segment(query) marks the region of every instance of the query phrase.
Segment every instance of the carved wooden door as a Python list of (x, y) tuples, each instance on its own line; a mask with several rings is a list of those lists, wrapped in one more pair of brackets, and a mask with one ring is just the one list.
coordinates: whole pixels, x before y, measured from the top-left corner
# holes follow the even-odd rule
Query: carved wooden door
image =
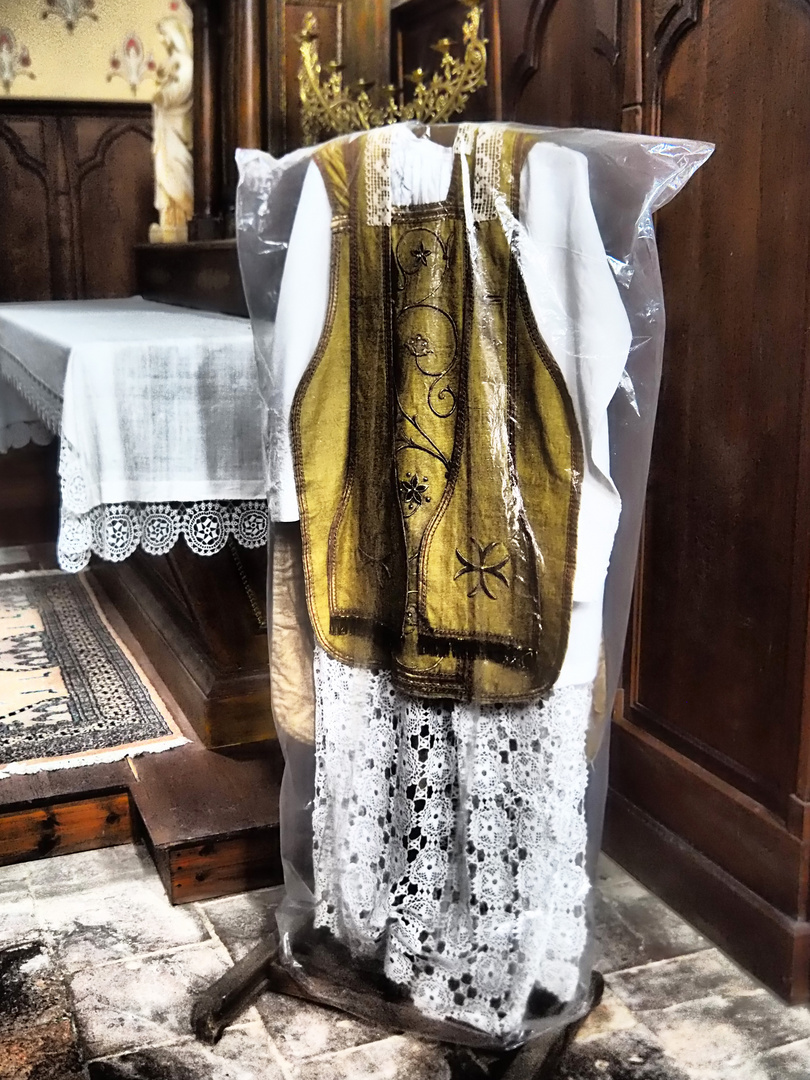
[(796, 1001), (807, 1000), (810, 971), (810, 718), (808, 664), (808, 603), (810, 599), (810, 425), (808, 421), (810, 293), (810, 94), (810, 2), (804, 0), (500, 0), (498, 47), (503, 76), (503, 115), (534, 123), (606, 127), (715, 141), (717, 153), (657, 221), (669, 329), (623, 698), (614, 726), (606, 846), (622, 861), (776, 990)]
[(810, 577), (810, 446), (807, 409), (810, 242), (810, 94), (810, 5), (804, 0), (650, 0), (643, 5), (644, 67), (643, 124), (646, 132), (713, 140), (718, 150), (681, 195), (658, 216), (658, 240), (666, 294), (668, 333), (623, 709), (614, 726), (612, 785), (608, 830), (608, 848), (772, 987), (795, 1000), (807, 1000), (810, 957), (807, 879), (810, 812), (807, 632)]
[(534, 0), (530, 5), (524, 0), (500, 0), (500, 44), (503, 70), (503, 108), (505, 117), (529, 123), (559, 126), (585, 126), (615, 129), (621, 128), (624, 90), (623, 36), (626, 32), (626, 18), (619, 0)]

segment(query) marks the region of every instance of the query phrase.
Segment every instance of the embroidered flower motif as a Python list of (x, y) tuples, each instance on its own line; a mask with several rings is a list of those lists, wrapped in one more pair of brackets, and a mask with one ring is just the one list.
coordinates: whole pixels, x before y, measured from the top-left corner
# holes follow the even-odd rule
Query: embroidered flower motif
[(414, 510), (424, 503), (430, 503), (430, 497), (425, 495), (429, 485), (427, 477), (423, 477), (421, 481), (417, 475), (408, 472), (405, 479), (399, 480), (399, 489), (401, 497), (408, 510)]
[(429, 339), (420, 333), (415, 333), (403, 343), (415, 358), (422, 358), (429, 355), (434, 355), (434, 351), (431, 347)]
[(509, 551), (503, 558), (496, 561), (489, 561), (497, 548), (506, 548), (502, 542), (496, 541), (484, 546), (471, 537), (471, 542), (477, 550), (477, 560), (465, 558), (457, 548), (456, 555), (463, 567), (454, 576), (454, 580), (458, 580), (468, 574), (478, 574), (478, 579), (471, 590), (467, 595), (471, 598), (475, 596), (480, 588), (491, 600), (497, 598), (490, 590), (489, 585), (493, 583), (488, 578), (500, 580), (509, 589), (509, 582), (501, 571), (510, 561)]
[(422, 264), (424, 266), (428, 266), (428, 259), (433, 253), (425, 246), (423, 241), (420, 240), (418, 247), (414, 249), (411, 249), (411, 254), (415, 260)]

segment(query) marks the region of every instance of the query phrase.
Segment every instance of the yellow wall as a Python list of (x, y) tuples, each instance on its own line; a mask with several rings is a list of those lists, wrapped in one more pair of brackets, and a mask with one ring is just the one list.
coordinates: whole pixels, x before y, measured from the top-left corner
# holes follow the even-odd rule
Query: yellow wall
[[(81, 99), (88, 100), (151, 101), (156, 84), (150, 79), (143, 80), (134, 95), (127, 81), (119, 77), (107, 80), (112, 52), (121, 54), (125, 40), (134, 32), (140, 37), (146, 53), (151, 53), (157, 63), (164, 62), (166, 54), (157, 31), (157, 21), (172, 13), (169, 0), (95, 0), (92, 9), (98, 21), (82, 16), (77, 22), (74, 30), (69, 32), (62, 17), (57, 12), (43, 19), (41, 14), (46, 8), (46, 0), (0, 0), (0, 28), (7, 27), (14, 34), (18, 48), (27, 47), (31, 65), (26, 69), (36, 76), (32, 80), (24, 74), (16, 76), (8, 93), (0, 85), (0, 97)], [(53, 7), (59, 8), (59, 0), (55, 0)]]

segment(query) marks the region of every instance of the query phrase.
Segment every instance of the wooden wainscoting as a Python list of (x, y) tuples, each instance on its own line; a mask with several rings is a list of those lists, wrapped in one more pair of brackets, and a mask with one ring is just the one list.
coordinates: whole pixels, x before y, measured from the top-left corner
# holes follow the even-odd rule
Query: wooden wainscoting
[(0, 205), (2, 212), (0, 237), (0, 301), (54, 300), (129, 296), (136, 292), (133, 246), (147, 239), (149, 222), (154, 219), (150, 104), (25, 100), (0, 100)]

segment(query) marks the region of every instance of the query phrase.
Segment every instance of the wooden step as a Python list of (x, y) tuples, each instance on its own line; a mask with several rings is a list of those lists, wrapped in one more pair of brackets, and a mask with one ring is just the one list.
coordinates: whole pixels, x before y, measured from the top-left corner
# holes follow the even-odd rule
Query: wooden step
[(224, 755), (193, 743), (164, 753), (136, 758), (131, 764), (124, 762), (9, 778), (0, 782), (0, 866), (142, 840), (150, 851), (171, 901), (179, 904), (281, 883), (278, 801), (282, 764), (280, 752), (276, 743), (254, 744), (240, 753)]

